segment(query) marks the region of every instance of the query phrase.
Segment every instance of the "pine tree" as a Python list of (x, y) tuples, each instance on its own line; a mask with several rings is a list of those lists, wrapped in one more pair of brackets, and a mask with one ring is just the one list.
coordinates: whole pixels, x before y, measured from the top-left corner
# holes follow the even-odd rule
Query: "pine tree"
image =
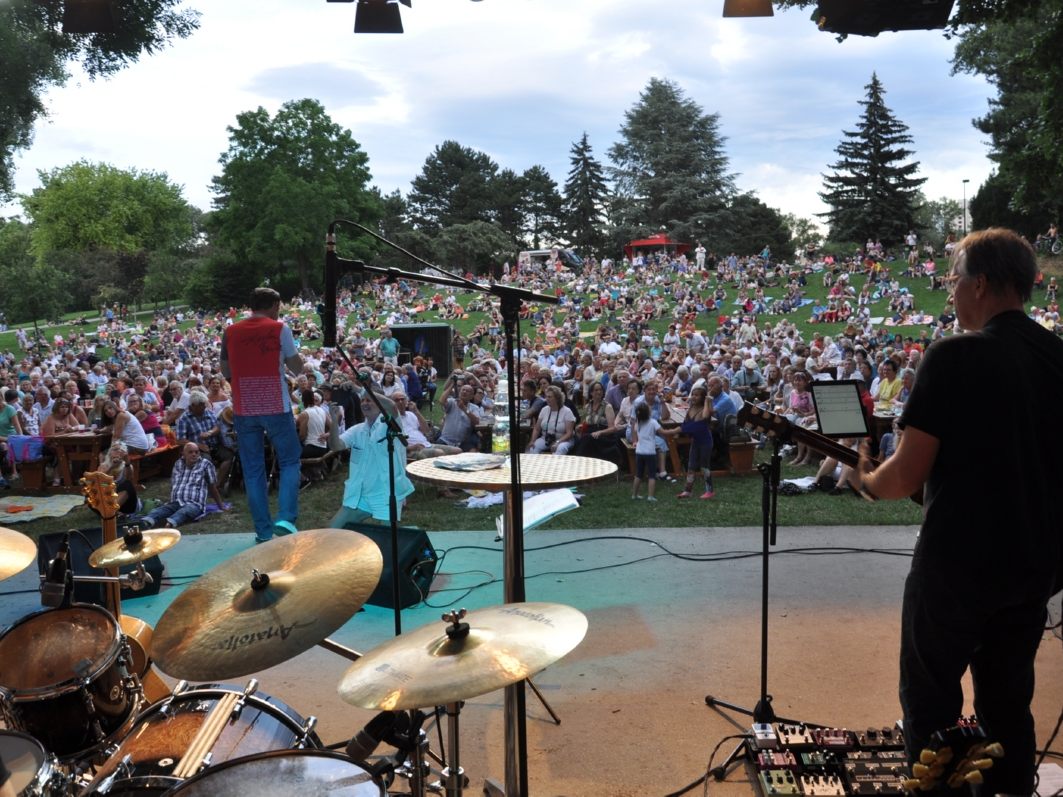
[(830, 224), (830, 236), (833, 240), (863, 242), (868, 239), (879, 240), (887, 246), (901, 242), (908, 230), (914, 227), (919, 187), (927, 179), (913, 177), (919, 167), (918, 162), (904, 162), (914, 152), (903, 145), (913, 143), (907, 127), (897, 119), (883, 101), (884, 89), (874, 72), (867, 88), (866, 99), (859, 102), (865, 109), (855, 131), (843, 131), (844, 139), (835, 149), (841, 159), (830, 166), (834, 173), (824, 176), (825, 191), (818, 194), (831, 209), (821, 214)]
[(603, 230), (603, 213), (608, 193), (602, 165), (594, 157), (585, 131), (579, 142), (572, 144), (570, 160), (571, 166), (564, 189), (566, 235), (574, 249), (582, 255), (601, 255), (605, 249), (606, 239)]
[(673, 82), (652, 78), (635, 106), (625, 113), (625, 122), (620, 131), (621, 138), (608, 153), (614, 165), (609, 171), (617, 194), (610, 211), (614, 218), (628, 229), (618, 230), (622, 235), (666, 231), (682, 240), (704, 240), (710, 246), (712, 231), (727, 221), (727, 201), (734, 192), (733, 179), (727, 172), (727, 157), (723, 149), (724, 137), (718, 132), (719, 114), (707, 114)]

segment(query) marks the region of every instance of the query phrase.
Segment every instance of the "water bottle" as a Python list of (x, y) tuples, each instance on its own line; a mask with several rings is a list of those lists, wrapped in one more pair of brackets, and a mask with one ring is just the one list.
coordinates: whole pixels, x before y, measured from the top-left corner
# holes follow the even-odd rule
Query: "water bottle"
[(492, 453), (509, 453), (510, 431), (508, 409), (508, 380), (500, 380), (497, 386), (494, 402), (494, 412), (495, 418), (492, 439)]

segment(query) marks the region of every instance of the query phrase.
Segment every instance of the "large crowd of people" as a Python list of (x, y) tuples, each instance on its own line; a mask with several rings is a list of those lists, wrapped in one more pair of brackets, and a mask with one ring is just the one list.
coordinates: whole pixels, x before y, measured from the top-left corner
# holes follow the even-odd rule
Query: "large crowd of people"
[[(773, 261), (768, 253), (690, 258), (663, 251), (621, 259), (504, 264), (493, 279), (555, 297), (556, 303), (524, 303), (521, 312), (518, 358), (523, 432), (518, 443), (533, 452), (604, 457), (625, 463), (625, 444), (633, 443), (633, 414), (643, 402), (664, 431), (684, 421), (692, 397), (708, 392), (717, 466), (733, 430), (727, 419), (746, 401), (758, 401), (802, 424), (813, 416), (805, 396), (809, 381), (849, 377), (864, 381), (872, 398), (884, 410), (904, 402), (924, 350), (955, 327), (950, 305), (933, 318), (916, 307), (909, 279), (935, 279), (934, 261), (917, 244), (906, 247), (919, 257), (891, 256), (873, 240), (860, 252), (843, 259), (806, 253), (792, 264)], [(222, 338), (248, 311), (155, 313), (146, 324), (137, 323), (125, 308), (103, 308), (95, 326), (45, 342), (19, 333), (20, 350), (4, 352), (0, 361), (0, 440), (11, 434), (47, 434), (74, 426), (109, 425), (130, 453), (145, 453), (165, 440), (167, 429), (177, 443), (195, 442), (214, 463), (224, 486), (237, 448), (230, 383), (222, 370)], [(366, 370), (383, 395), (403, 398), (404, 422), (416, 439), (412, 458), (480, 448), (484, 416), (491, 417), (506, 360), (499, 309), (481, 294), (385, 280), (342, 289), (337, 306), (341, 346), (357, 370)], [(315, 303), (297, 299), (281, 307), (279, 318), (291, 331), (302, 365), (290, 381), (290, 405), (306, 415), (296, 425), (303, 458), (340, 448), (339, 437), (363, 418), (351, 368), (335, 351), (317, 348), (320, 333)], [(453, 334), (453, 362), (437, 363), (440, 352), (403, 350), (389, 327), (448, 318), (474, 321), (468, 334)], [(1059, 322), (1053, 281), (1033, 317), (1050, 330)], [(673, 479), (665, 465), (666, 440), (655, 434), (656, 478)], [(827, 289), (826, 305), (807, 297), (810, 280), (820, 280)], [(801, 334), (797, 319), (824, 324), (824, 333)], [(903, 335), (892, 327), (919, 323), (920, 333)], [(794, 462), (810, 463), (812, 453), (798, 449)], [(7, 477), (13, 475), (9, 456), (4, 458)], [(701, 470), (702, 450), (692, 468)]]

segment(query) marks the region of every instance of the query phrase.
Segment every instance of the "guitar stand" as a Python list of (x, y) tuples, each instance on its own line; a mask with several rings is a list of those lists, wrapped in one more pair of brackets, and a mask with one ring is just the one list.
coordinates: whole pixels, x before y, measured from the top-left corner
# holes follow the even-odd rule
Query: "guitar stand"
[[(756, 466), (762, 478), (762, 510), (763, 526), (762, 549), (761, 631), (760, 684), (760, 697), (752, 709), (709, 695), (705, 696), (705, 704), (711, 708), (725, 709), (750, 716), (755, 724), (767, 724), (779, 722), (817, 727), (813, 724), (776, 716), (771, 704), (774, 697), (768, 693), (768, 630), (769, 608), (769, 570), (770, 548), (776, 544), (777, 532), (777, 508), (781, 470), (781, 452), (782, 438), (774, 435), (769, 437), (772, 442), (772, 454), (769, 463), (761, 463)], [(716, 781), (722, 781), (733, 767), (746, 757), (746, 743), (742, 740), (721, 764), (713, 768), (710, 773)]]

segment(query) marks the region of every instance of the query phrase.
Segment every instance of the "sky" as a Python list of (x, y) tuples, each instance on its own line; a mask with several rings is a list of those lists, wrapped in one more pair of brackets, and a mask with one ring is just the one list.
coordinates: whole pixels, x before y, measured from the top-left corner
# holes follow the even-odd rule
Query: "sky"
[[(992, 171), (983, 136), (970, 125), (996, 93), (980, 76), (951, 75), (952, 44), (938, 31), (909, 31), (837, 41), (833, 35), (818, 31), (806, 9), (777, 12), (773, 18), (722, 19), (722, 0), (414, 0), (412, 8), (401, 7), (404, 35), (353, 34), (354, 4), (309, 0), (185, 0), (203, 13), (199, 31), (107, 80), (91, 81), (76, 73), (65, 87), (47, 92), (48, 118), (37, 125), (32, 147), (15, 155), (17, 193), (28, 193), (41, 185), (37, 174), (81, 160), (166, 174), (190, 203), (206, 211), (213, 205), (210, 185), (238, 114), (261, 107), (274, 114), (285, 101), (309, 97), (320, 100), (333, 121), (350, 130), (368, 156), (372, 182), (386, 194), (398, 188), (404, 195), (434, 149), (448, 139), (488, 154), (499, 166), (519, 172), (541, 164), (562, 187), (569, 171), (571, 147), (586, 131), (595, 156), (605, 165), (625, 116), (653, 77), (671, 80), (707, 113), (716, 114), (736, 186), (783, 212), (809, 218), (826, 209), (817, 195), (844, 131), (856, 128), (872, 71), (882, 80), (887, 105), (909, 129), (927, 197), (962, 200), (965, 178), (967, 200)], [(0, 216), (19, 214), (18, 204), (0, 206)]]

